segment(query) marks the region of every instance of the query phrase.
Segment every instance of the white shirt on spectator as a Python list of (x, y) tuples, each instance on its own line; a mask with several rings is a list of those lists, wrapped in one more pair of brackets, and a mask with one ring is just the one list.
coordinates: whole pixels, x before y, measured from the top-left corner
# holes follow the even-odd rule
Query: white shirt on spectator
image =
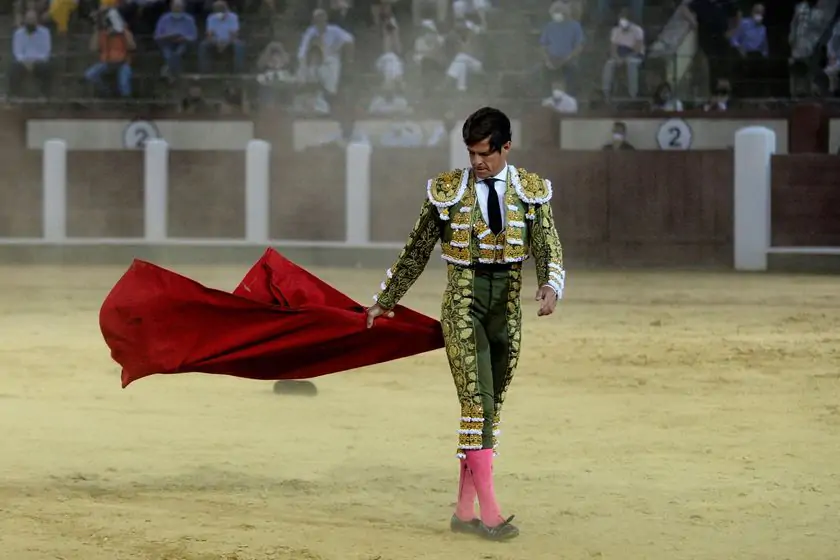
[(51, 51), (51, 36), (50, 32), (46, 27), (39, 25), (31, 34), (25, 27), (21, 27), (16, 30), (13, 36), (13, 54), (17, 62), (23, 63), (38, 62), (44, 62), (50, 59)]
[(611, 43), (621, 47), (625, 47), (629, 49), (635, 49), (636, 45), (641, 43), (641, 50), (639, 54), (644, 54), (644, 32), (641, 27), (633, 23), (629, 23), (625, 28), (620, 25), (614, 27), (611, 32)]
[(336, 25), (328, 24), (322, 35), (319, 31), (316, 26), (312, 25), (303, 34), (298, 53), (299, 60), (304, 60), (313, 40), (318, 40), (322, 49), (324, 58), (337, 58), (340, 54), (341, 50), (346, 44), (354, 42), (354, 37), (347, 31)]
[(544, 99), (542, 105), (545, 107), (549, 107), (560, 113), (574, 114), (578, 112), (578, 104), (576, 99), (562, 91), (556, 90), (551, 97)]

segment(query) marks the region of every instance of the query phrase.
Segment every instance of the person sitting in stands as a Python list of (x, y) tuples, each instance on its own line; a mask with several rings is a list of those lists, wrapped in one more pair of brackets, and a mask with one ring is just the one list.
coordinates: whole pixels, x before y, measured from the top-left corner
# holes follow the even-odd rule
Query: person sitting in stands
[(21, 85), (27, 77), (32, 76), (37, 82), (42, 95), (49, 96), (50, 92), (51, 73), (49, 63), (51, 55), (51, 34), (47, 28), (38, 24), (37, 13), (33, 10), (28, 10), (24, 17), (24, 25), (17, 29), (13, 36), (12, 45), (13, 59), (8, 75), (9, 80), (8, 89), (10, 95), (17, 96)]
[(120, 96), (124, 98), (130, 97), (132, 92), (131, 80), (132, 74), (130, 63), (130, 52), (136, 48), (134, 37), (125, 25), (117, 10), (112, 8), (100, 12), (97, 21), (97, 27), (91, 37), (90, 42), (90, 50), (99, 53), (100, 61), (89, 68), (85, 73), (85, 77), (94, 87), (98, 94), (106, 94), (109, 89), (105, 86), (103, 79), (106, 75), (116, 77), (117, 90)]
[(233, 55), (234, 71), (238, 73), (243, 71), (245, 52), (244, 43), (239, 38), (239, 32), (240, 28), (239, 19), (236, 13), (231, 12), (225, 0), (217, 0), (213, 6), (213, 13), (206, 19), (206, 38), (201, 44), (199, 52), (199, 65), (202, 73), (209, 73), (211, 58), (215, 58), (227, 53)]
[(193, 16), (184, 12), (184, 0), (172, 0), (171, 11), (163, 15), (159, 20), (157, 24), (154, 37), (160, 48), (164, 58), (165, 64), (161, 71), (162, 75), (172, 79), (179, 77), (182, 71), (182, 62), (187, 50), (188, 45), (197, 40), (197, 28)]

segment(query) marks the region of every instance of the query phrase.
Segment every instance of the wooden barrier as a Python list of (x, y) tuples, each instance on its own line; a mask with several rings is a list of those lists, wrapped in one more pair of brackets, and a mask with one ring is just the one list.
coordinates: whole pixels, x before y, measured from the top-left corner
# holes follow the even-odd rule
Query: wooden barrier
[[(730, 150), (667, 152), (562, 152), (549, 147), (513, 150), (510, 162), (551, 179), (555, 186), (554, 209), (568, 261), (576, 265), (595, 264), (661, 266), (732, 266), (733, 158)], [(293, 153), (282, 131), (261, 123), (255, 134), (272, 142), (270, 157), (270, 237), (274, 239), (342, 242), (346, 236), (346, 151), (338, 147), (321, 147)], [(245, 234), (245, 151), (174, 151), (169, 154), (169, 192), (167, 228), (170, 236), (188, 238), (243, 238)], [(102, 238), (137, 238), (143, 235), (143, 151), (70, 151), (67, 160), (67, 234), (73, 237)], [(840, 159), (826, 155), (785, 155), (772, 158), (772, 245), (777, 246), (840, 246)], [(448, 167), (449, 151), (446, 147), (427, 148), (376, 148), (371, 155), (370, 241), (403, 243), (422, 205), (428, 178)], [(7, 128), (0, 127), (0, 163), (5, 169), (0, 181), (0, 237), (39, 237), (42, 231), (42, 153), (25, 148), (25, 120), (6, 114)]]
[(778, 246), (840, 247), (840, 158), (834, 155), (818, 154), (800, 154), (785, 156), (774, 156), (771, 161), (771, 245)]

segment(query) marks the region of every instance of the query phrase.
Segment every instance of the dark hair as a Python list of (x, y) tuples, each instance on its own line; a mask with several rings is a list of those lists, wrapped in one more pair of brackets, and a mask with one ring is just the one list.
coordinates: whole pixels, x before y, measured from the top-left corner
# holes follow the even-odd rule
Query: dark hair
[(656, 88), (653, 95), (653, 99), (654, 103), (660, 104), (665, 103), (664, 94), (666, 90), (670, 92), (673, 96), (673, 90), (671, 84), (666, 81), (662, 81)]
[(615, 121), (613, 124), (613, 130), (618, 129), (622, 131), (626, 132), (626, 125), (624, 122), (620, 121)]
[(463, 126), (462, 133), (464, 143), (468, 146), (476, 144), (488, 139), (492, 152), (500, 152), (503, 145), (510, 141), (512, 137), (510, 120), (502, 111), (489, 107), (483, 107), (469, 116)]

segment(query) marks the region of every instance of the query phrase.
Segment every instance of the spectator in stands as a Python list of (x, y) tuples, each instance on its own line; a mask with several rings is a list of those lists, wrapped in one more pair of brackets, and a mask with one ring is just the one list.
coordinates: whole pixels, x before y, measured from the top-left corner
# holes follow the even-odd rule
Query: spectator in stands
[(827, 65), (824, 70), (829, 79), (829, 91), (833, 94), (837, 92), (838, 88), (838, 74), (840, 74), (840, 21), (838, 21), (833, 28), (831, 36), (826, 46), (827, 56)]
[(731, 105), (731, 83), (726, 79), (720, 78), (716, 84), (713, 97), (704, 106), (704, 111), (727, 111)]
[(206, 39), (201, 43), (199, 53), (199, 65), (201, 73), (209, 73), (211, 57), (217, 57), (226, 54), (233, 54), (234, 72), (238, 73), (243, 71), (244, 67), (245, 48), (243, 43), (239, 38), (239, 19), (236, 13), (231, 12), (225, 0), (217, 0), (213, 6), (213, 13), (207, 17), (206, 26)]
[(428, 19), (440, 23), (446, 22), (450, 0), (412, 0), (412, 17), (414, 25), (420, 26), (424, 20)]
[(584, 34), (583, 29), (579, 21), (567, 18), (568, 8), (561, 0), (552, 4), (549, 12), (552, 20), (545, 25), (541, 33), (540, 42), (543, 52), (543, 89), (559, 75), (563, 78), (570, 93), (574, 95), (576, 91), (577, 60), (584, 47)]
[(444, 75), (445, 64), (443, 60), (445, 39), (438, 31), (434, 21), (430, 20), (423, 20), (420, 33), (415, 40), (413, 59), (418, 66), (419, 64), (423, 95), (428, 95), (434, 88), (436, 84), (440, 84)]
[(305, 61), (310, 57), (312, 46), (317, 46), (322, 57), (320, 64), (321, 70), (325, 78), (323, 86), (328, 94), (333, 95), (337, 93), (342, 67), (342, 55), (346, 55), (350, 60), (353, 56), (354, 38), (350, 33), (336, 25), (328, 24), (326, 11), (322, 9), (317, 9), (312, 13), (313, 24), (304, 32), (298, 51), (298, 61)]
[(817, 0), (805, 0), (796, 5), (794, 15), (790, 25), (789, 44), (791, 49), (790, 68), (790, 95), (795, 96), (805, 93), (815, 93), (814, 79), (815, 75), (813, 59), (814, 51), (819, 42), (826, 23), (825, 12), (817, 6)]
[(407, 99), (402, 92), (402, 83), (394, 81), (386, 81), (380, 91), (372, 99), (367, 112), (373, 115), (383, 115), (392, 116), (407, 115), (412, 112)]
[(265, 48), (257, 61), (257, 81), (260, 85), (259, 99), (262, 105), (273, 105), (277, 103), (285, 103), (293, 89), (292, 85), (296, 83), (296, 76), (290, 72), (291, 58), (280, 41), (272, 41)]
[(404, 66), (402, 58), (402, 47), (399, 27), (395, 18), (391, 17), (388, 21), (381, 23), (382, 53), (376, 61), (376, 67), (386, 83), (402, 80), (404, 73)]
[(635, 150), (635, 147), (626, 140), (627, 132), (626, 123), (619, 121), (613, 123), (612, 136), (612, 142), (605, 144), (601, 149), (607, 151), (620, 150)]
[(699, 48), (706, 56), (709, 69), (709, 88), (713, 88), (719, 78), (730, 78), (730, 72), (731, 48), (728, 37), (731, 28), (730, 21), (735, 15), (735, 6), (733, 0), (685, 0), (679, 9), (686, 19), (697, 29), (698, 43)]
[(630, 97), (634, 98), (638, 95), (639, 81), (639, 68), (643, 62), (644, 50), (644, 32), (641, 27), (629, 20), (629, 10), (623, 9), (619, 15), (618, 25), (612, 29), (610, 42), (611, 53), (603, 68), (602, 83), (603, 92), (608, 100), (612, 94), (614, 76), (616, 67), (625, 65), (627, 73), (627, 86)]
[(680, 100), (674, 98), (671, 85), (667, 82), (661, 82), (654, 92), (651, 105), (651, 110), (656, 111), (675, 112), (679, 112), (683, 111), (683, 105)]
[(50, 96), (51, 76), (50, 61), (52, 46), (50, 31), (45, 27), (38, 24), (38, 16), (34, 10), (28, 10), (24, 16), (23, 25), (15, 31), (12, 41), (13, 60), (10, 67), (8, 77), (9, 81), (8, 90), (11, 96), (19, 95), (21, 84), (30, 76), (35, 79), (41, 94), (46, 97)]
[(452, 32), (452, 38), (455, 45), (456, 54), (450, 64), (446, 73), (447, 77), (459, 92), (466, 92), (468, 88), (468, 78), (472, 75), (483, 73), (484, 69), (477, 37), (480, 32), (480, 26), (469, 20), (460, 20)]
[(97, 19), (97, 27), (91, 37), (89, 46), (91, 51), (99, 53), (100, 61), (88, 68), (85, 74), (86, 81), (92, 83), (98, 95), (106, 95), (113, 89), (106, 86), (104, 82), (104, 78), (116, 79), (117, 90), (120, 96), (124, 98), (130, 97), (132, 92), (131, 77), (130, 54), (136, 47), (133, 35), (127, 28), (116, 9), (101, 10)]
[(312, 113), (326, 115), (330, 113), (330, 104), (327, 99), (327, 93), (331, 93), (328, 88), (333, 85), (334, 76), (333, 72), (325, 63), (320, 45), (312, 44), (308, 49), (305, 59), (299, 64), (297, 76), (297, 91), (293, 101), (293, 111), (300, 113)]
[(552, 95), (542, 101), (542, 106), (550, 108), (559, 113), (573, 114), (578, 112), (578, 103), (576, 99), (565, 92), (565, 85), (561, 78), (557, 78), (552, 86)]
[(172, 0), (171, 11), (163, 15), (157, 22), (154, 38), (162, 52), (165, 62), (161, 73), (171, 80), (179, 77), (182, 72), (182, 63), (189, 44), (197, 40), (198, 31), (193, 16), (184, 12), (184, 0)]
[(735, 86), (736, 94), (741, 98), (758, 98), (765, 97), (767, 92), (766, 79), (768, 66), (767, 61), (769, 54), (769, 50), (767, 38), (767, 30), (763, 22), (764, 12), (764, 6), (758, 2), (752, 7), (751, 17), (742, 19), (731, 38), (731, 43), (741, 56), (734, 73), (736, 77)]

